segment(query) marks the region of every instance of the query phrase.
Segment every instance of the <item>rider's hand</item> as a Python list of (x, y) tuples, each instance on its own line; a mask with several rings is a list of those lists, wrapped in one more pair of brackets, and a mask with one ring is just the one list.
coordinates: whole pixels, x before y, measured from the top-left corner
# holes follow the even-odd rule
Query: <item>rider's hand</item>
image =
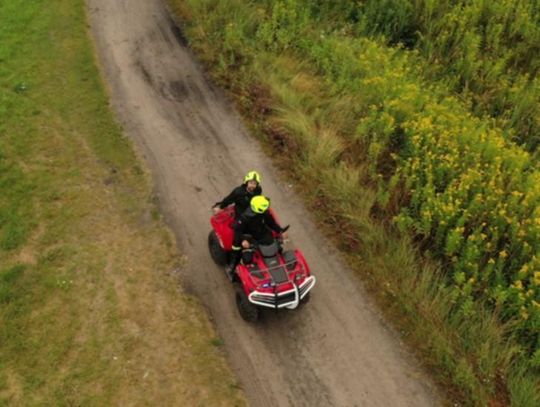
[(242, 246), (244, 249), (248, 249), (250, 247), (250, 243), (246, 240), (243, 240), (242, 242)]
[(213, 207), (214, 214), (216, 214), (222, 211), (222, 209), (218, 206), (214, 206), (216, 207)]
[(284, 240), (288, 239), (288, 233), (286, 232), (282, 232), (281, 234), (281, 238)]

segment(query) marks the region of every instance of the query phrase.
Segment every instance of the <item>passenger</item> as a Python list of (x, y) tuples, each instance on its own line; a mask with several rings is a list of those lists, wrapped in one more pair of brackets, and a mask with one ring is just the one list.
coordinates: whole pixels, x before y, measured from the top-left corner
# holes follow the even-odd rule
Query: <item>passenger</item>
[(249, 208), (250, 202), (253, 197), (262, 194), (262, 188), (260, 184), (261, 178), (258, 172), (250, 170), (244, 178), (244, 183), (241, 185), (233, 189), (231, 193), (225, 197), (222, 201), (215, 203), (213, 209), (216, 214), (231, 204), (235, 204), (235, 217), (238, 218), (245, 210)]

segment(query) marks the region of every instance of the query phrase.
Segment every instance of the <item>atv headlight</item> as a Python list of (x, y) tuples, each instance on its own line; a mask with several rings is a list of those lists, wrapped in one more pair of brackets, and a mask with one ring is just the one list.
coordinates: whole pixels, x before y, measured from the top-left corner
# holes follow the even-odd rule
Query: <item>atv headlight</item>
[(259, 287), (264, 288), (270, 288), (274, 286), (274, 282), (268, 279), (263, 281), (259, 284)]

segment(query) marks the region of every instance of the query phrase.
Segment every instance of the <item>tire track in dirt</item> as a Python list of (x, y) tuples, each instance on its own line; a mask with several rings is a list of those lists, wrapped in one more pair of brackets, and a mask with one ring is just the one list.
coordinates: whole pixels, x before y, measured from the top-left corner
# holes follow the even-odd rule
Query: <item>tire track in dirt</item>
[[(309, 214), (289, 187), (279, 182), (270, 163), (244, 128), (239, 117), (221, 91), (207, 81), (191, 54), (181, 33), (174, 25), (161, 0), (87, 0), (88, 13), (102, 71), (109, 88), (114, 107), (127, 135), (134, 139), (152, 172), (161, 207), (189, 263), (182, 273), (182, 285), (199, 298), (211, 314), (219, 334), (224, 340), (229, 362), (237, 374), (251, 404), (255, 406), (432, 406), (440, 402), (430, 382), (403, 349), (397, 337), (381, 318), (354, 274), (344, 266), (336, 252), (317, 230)], [(297, 312), (265, 313), (263, 321), (256, 325), (245, 324), (237, 314), (232, 288), (221, 269), (213, 264), (207, 250), (210, 206), (239, 182), (245, 171), (258, 169), (263, 174), (263, 187), (284, 224), (292, 223), (291, 236), (295, 246), (301, 248), (318, 279), (311, 302)]]

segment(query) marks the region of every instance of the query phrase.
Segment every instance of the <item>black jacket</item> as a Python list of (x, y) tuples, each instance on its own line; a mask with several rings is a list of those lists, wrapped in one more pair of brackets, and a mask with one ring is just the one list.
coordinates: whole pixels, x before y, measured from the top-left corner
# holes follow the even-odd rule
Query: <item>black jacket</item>
[(263, 189), (258, 184), (254, 191), (250, 193), (247, 189), (247, 184), (242, 184), (234, 189), (231, 193), (220, 202), (216, 203), (222, 210), (233, 203), (235, 206), (236, 215), (238, 216), (243, 213), (246, 209), (250, 207), (250, 202), (253, 197), (257, 195), (261, 195)]
[(262, 214), (258, 214), (252, 211), (251, 208), (247, 208), (236, 221), (234, 225), (234, 234), (233, 247), (239, 248), (243, 239), (243, 235), (247, 234), (252, 236), (254, 240), (259, 241), (271, 239), (272, 235), (271, 232), (272, 230), (278, 233), (282, 233), (282, 229), (268, 211)]

